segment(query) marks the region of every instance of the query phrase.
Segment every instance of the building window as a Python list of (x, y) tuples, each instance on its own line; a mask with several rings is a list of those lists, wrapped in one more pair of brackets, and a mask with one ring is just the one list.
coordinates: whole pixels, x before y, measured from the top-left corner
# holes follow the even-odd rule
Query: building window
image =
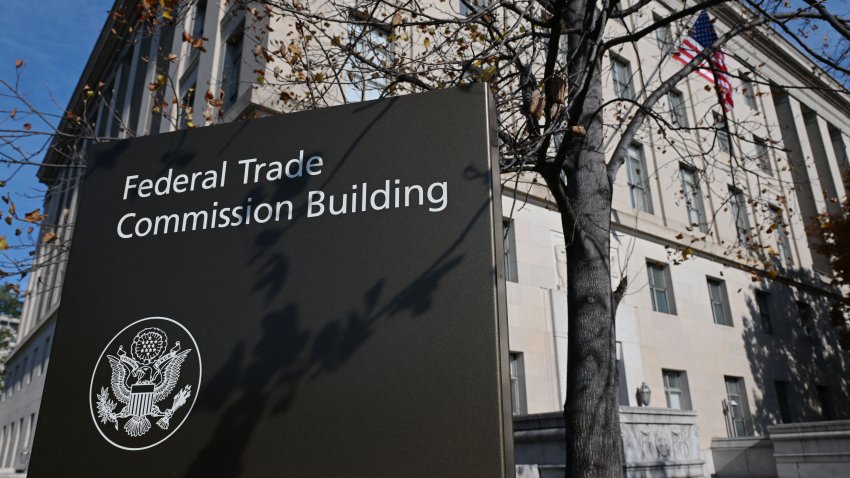
[(523, 353), (514, 352), (510, 352), (510, 384), (512, 404), (512, 411), (513, 415), (523, 415), (527, 413), (525, 382), (523, 357)]
[(680, 165), (680, 172), (682, 184), (682, 190), (686, 205), (688, 219), (688, 223), (703, 232), (707, 232), (707, 224), (698, 178), (698, 173), (696, 169), (685, 165)]
[(737, 241), (742, 244), (747, 243), (750, 236), (751, 228), (748, 217), (746, 197), (742, 191), (734, 187), (729, 186), (730, 202), (730, 207), (735, 222)]
[(662, 370), (663, 375), (666, 400), (668, 408), (680, 410), (690, 410), (691, 406), (687, 376), (686, 372), (682, 371), (668, 370)]
[(689, 126), (685, 104), (684, 96), (679, 90), (671, 90), (668, 94), (668, 99), (670, 108), (671, 122), (676, 126), (682, 128), (686, 128)]
[[(671, 30), (669, 25), (665, 25), (658, 27), (655, 31), (657, 44), (663, 56), (670, 54), (675, 46)], [(666, 17), (653, 13), (654, 22), (657, 23)]]
[(728, 298), (724, 281), (712, 278), (707, 278), (710, 302), (712, 314), (715, 323), (720, 325), (733, 326)]
[(741, 91), (745, 99), (746, 104), (753, 110), (757, 110), (758, 109), (756, 97), (756, 92), (754, 83), (752, 81), (751, 76), (749, 72), (740, 72), (742, 84), (741, 87)]
[(35, 346), (33, 354), (33, 365), (34, 371), (36, 376), (40, 376), (42, 372), (42, 366), (39, 355), (39, 348)]
[(516, 247), (515, 241), (514, 224), (512, 220), (503, 220), (503, 244), (504, 272), (506, 280), (512, 282), (518, 282)]
[(192, 24), (192, 38), (195, 39), (203, 37), (207, 3), (206, 0), (199, 0), (195, 6)]
[(772, 169), (768, 149), (765, 141), (761, 138), (754, 136), (753, 141), (755, 148), (755, 158), (758, 166), (761, 171), (767, 174), (772, 174)]
[(770, 310), (770, 293), (756, 289), (755, 294), (755, 299), (758, 311), (760, 322), (765, 332), (766, 333), (771, 335), (774, 333)]
[(612, 65), (612, 77), (614, 85), (614, 90), (617, 97), (624, 99), (635, 99), (634, 89), (632, 83), (632, 73), (630, 64), (626, 61), (616, 57), (612, 57), (611, 61)]
[(785, 225), (781, 208), (774, 206), (770, 206), (770, 210), (772, 223), (768, 228), (768, 232), (772, 232), (777, 248), (774, 254), (775, 261), (778, 261), (778, 265), (791, 266), (793, 262), (790, 252), (790, 246), (785, 231)]
[(743, 378), (726, 376), (724, 377), (727, 393), (727, 397), (723, 404), (727, 422), (727, 430), (730, 437), (742, 437), (751, 435), (751, 429), (749, 415), (749, 410), (746, 395), (746, 391)]
[(647, 262), (647, 268), (649, 279), (649, 287), (651, 295), (652, 306), (654, 311), (664, 313), (675, 315), (676, 313), (675, 301), (673, 296), (672, 283), (668, 265), (655, 262)]
[(821, 413), (821, 417), (825, 420), (834, 420), (836, 416), (829, 389), (827, 386), (817, 385), (816, 387), (816, 391), (818, 398)]
[(803, 335), (810, 343), (815, 344), (816, 342), (814, 318), (812, 308), (807, 302), (801, 301), (797, 301), (798, 316), (799, 316)]
[(368, 14), (361, 12), (352, 13), (354, 19), (365, 23), (354, 23), (349, 26), (349, 41), (356, 55), (352, 55), (345, 67), (347, 76), (350, 80), (345, 89), (345, 97), (348, 102), (358, 102), (379, 99), (389, 84), (384, 77), (373, 78), (372, 74), (376, 66), (391, 64), (393, 60), (392, 44), (387, 40), (391, 26), (380, 24), (376, 26), (368, 25), (364, 22), (371, 21), (374, 25), (378, 20), (372, 20)]
[(198, 64), (196, 61), (184, 75), (180, 85), (180, 89), (182, 93), (182, 97), (178, 109), (178, 129), (184, 129), (194, 126), (193, 121), (193, 108), (195, 100), (195, 95), (196, 89)]
[(632, 144), (627, 149), (626, 154), (628, 181), (631, 203), (632, 207), (649, 213), (653, 213), (649, 183), (642, 146), (637, 144)]
[(783, 381), (776, 381), (774, 382), (780, 413), (780, 418), (782, 423), (791, 423), (795, 421), (795, 417), (791, 397), (790, 383)]
[(243, 26), (241, 26), (225, 41), (225, 51), (222, 78), (223, 106), (226, 111), (235, 104), (238, 97), (244, 39)]
[(720, 113), (713, 112), (717, 142), (721, 151), (729, 153), (731, 152), (731, 140), (729, 135), (728, 126)]

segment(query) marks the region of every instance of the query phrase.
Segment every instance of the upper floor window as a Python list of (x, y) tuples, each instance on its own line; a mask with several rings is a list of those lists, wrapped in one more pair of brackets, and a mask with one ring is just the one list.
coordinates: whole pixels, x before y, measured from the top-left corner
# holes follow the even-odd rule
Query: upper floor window
[(505, 219), (507, 220), (503, 220), (503, 230), (504, 268), (504, 272), (506, 280), (512, 282), (517, 282), (518, 278), (517, 269), (517, 261), (515, 239), (514, 225), (513, 221)]
[(648, 176), (646, 173), (646, 164), (642, 146), (638, 144), (633, 144), (628, 147), (626, 152), (627, 172), (631, 203), (632, 207), (649, 213), (653, 212)]
[(722, 114), (713, 111), (714, 122), (714, 126), (719, 147), (723, 152), (731, 153), (732, 146), (727, 124), (724, 119)]
[(687, 118), (687, 112), (686, 112), (684, 95), (679, 90), (671, 90), (668, 94), (668, 99), (670, 108), (671, 122), (676, 126), (683, 128), (687, 128), (689, 125)]
[(729, 326), (733, 326), (731, 313), (726, 289), (724, 281), (712, 278), (707, 278), (707, 282), (709, 293), (710, 302), (713, 319), (716, 324)]
[[(346, 101), (355, 102), (379, 99), (388, 85), (387, 80), (381, 76), (374, 78), (372, 74), (376, 68), (391, 63), (393, 58), (392, 45), (388, 40), (389, 26), (380, 25), (374, 26), (363, 23), (354, 23), (349, 26), (349, 40), (355, 53), (344, 67), (347, 71), (346, 75), (350, 80), (345, 89)], [(354, 19), (366, 22), (371, 18), (368, 14), (361, 12), (353, 12)]]
[[(675, 46), (672, 33), (669, 24), (658, 27), (655, 31), (657, 44), (663, 55), (667, 55), (671, 53)], [(654, 22), (657, 23), (664, 18), (663, 16), (653, 13)]]
[(774, 384), (778, 401), (781, 421), (783, 423), (791, 423), (795, 421), (795, 412), (791, 396), (792, 393), (790, 384), (785, 381), (775, 381)]
[(815, 333), (814, 315), (811, 306), (807, 303), (799, 300), (797, 303), (798, 314), (803, 335), (810, 343), (814, 344), (817, 339)]
[(668, 265), (655, 262), (647, 262), (647, 267), (653, 311), (676, 315), (675, 299), (673, 295), (672, 282)]
[(243, 26), (239, 26), (230, 36), (225, 43), (225, 50), (222, 75), (223, 106), (226, 110), (233, 106), (237, 99), (239, 91), (239, 82), (241, 73), (242, 53), (244, 42)]
[(759, 290), (755, 290), (755, 300), (758, 311), (760, 321), (765, 333), (772, 335), (774, 333), (772, 320), (770, 310), (770, 294), (771, 293)]
[(730, 196), (729, 200), (730, 208), (735, 222), (737, 241), (742, 244), (746, 243), (750, 237), (751, 229), (749, 222), (747, 208), (747, 201), (743, 192), (735, 187), (729, 186), (729, 192)]
[(756, 110), (758, 109), (757, 100), (757, 96), (754, 83), (752, 81), (751, 74), (748, 72), (741, 72), (741, 91), (746, 103), (751, 109)]
[(178, 129), (184, 129), (194, 126), (193, 121), (193, 109), (195, 98), (197, 79), (198, 62), (195, 62), (184, 75), (180, 83), (182, 95), (180, 103), (178, 105)]
[(700, 231), (707, 232), (708, 228), (702, 197), (700, 189), (697, 170), (684, 164), (680, 166), (680, 171), (682, 186), (682, 191), (685, 201), (687, 211), (688, 223), (692, 226), (698, 227)]
[(617, 57), (612, 57), (611, 61), (612, 67), (612, 76), (615, 94), (620, 98), (627, 99), (634, 99), (635, 97), (634, 88), (632, 82), (632, 71), (629, 62)]
[(755, 158), (758, 166), (761, 171), (767, 174), (772, 174), (772, 168), (770, 163), (770, 159), (767, 146), (765, 142), (762, 138), (753, 135), (753, 141), (755, 149)]
[(196, 4), (192, 18), (192, 38), (197, 39), (203, 37), (204, 31), (204, 25), (207, 7), (207, 0), (199, 0)]
[(768, 231), (772, 231), (777, 248), (775, 256), (778, 261), (780, 261), (781, 265), (788, 266), (793, 264), (790, 248), (785, 230), (785, 225), (781, 208), (774, 206), (770, 206), (772, 224), (769, 226)]

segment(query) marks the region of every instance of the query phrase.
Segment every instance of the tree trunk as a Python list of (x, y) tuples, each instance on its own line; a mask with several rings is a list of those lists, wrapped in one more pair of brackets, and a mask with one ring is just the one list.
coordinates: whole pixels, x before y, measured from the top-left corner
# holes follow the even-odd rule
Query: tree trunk
[[(567, 159), (565, 191), (567, 210), (561, 211), (567, 252), (568, 334), (568, 364), (566, 401), (564, 405), (566, 432), (566, 476), (574, 478), (621, 478), (623, 473), (618, 408), (618, 371), (616, 362), (615, 309), (610, 280), (610, 217), (612, 192), (607, 173), (604, 149), (602, 115), (598, 114), (602, 103), (601, 63), (596, 52), (580, 41), (580, 35), (570, 35), (568, 49), (572, 58), (570, 71), (592, 72), (588, 83), (570, 85), (573, 89), (588, 86), (577, 123), (585, 128), (586, 136), (572, 138), (567, 145)], [(568, 26), (584, 28), (584, 35), (593, 35), (594, 23), (586, 21), (585, 1), (571, 1), (568, 7)]]

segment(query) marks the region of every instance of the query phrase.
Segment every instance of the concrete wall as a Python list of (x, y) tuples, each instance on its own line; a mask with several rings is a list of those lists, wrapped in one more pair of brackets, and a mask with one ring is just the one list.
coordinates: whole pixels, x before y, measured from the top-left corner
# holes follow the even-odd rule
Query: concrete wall
[(773, 444), (778, 478), (833, 478), (850, 476), (850, 420), (839, 421), (798, 423), (777, 425), (769, 427), (770, 438)]
[(763, 437), (745, 437), (741, 438), (712, 438), (711, 448), (716, 478), (776, 478), (776, 462), (773, 456), (773, 447), (770, 439)]

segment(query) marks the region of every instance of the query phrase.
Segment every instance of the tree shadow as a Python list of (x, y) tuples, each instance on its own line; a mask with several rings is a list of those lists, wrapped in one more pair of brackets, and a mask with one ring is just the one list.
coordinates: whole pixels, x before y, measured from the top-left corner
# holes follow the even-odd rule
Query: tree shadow
[[(197, 411), (215, 417), (214, 427), (184, 475), (188, 477), (208, 477), (213, 469), (217, 476), (242, 476), (255, 451), (251, 449), (252, 440), (268, 432), (258, 432), (272, 416), (290, 412), (299, 393), (341, 370), (359, 353), (370, 352), (365, 345), (392, 321), (417, 319), (432, 310), (437, 293), (451, 274), (464, 262), (468, 248), (465, 242), (473, 230), (487, 220), (491, 205), (486, 201), (467, 215), (468, 222), (455, 238), (446, 241), (448, 247), (426, 259), (429, 265), (406, 284), (393, 283), (393, 276), (384, 276), (368, 282), (347, 284), (348, 296), (357, 295), (361, 301), (347, 301), (351, 306), (337, 308), (339, 315), (317, 322), (298, 305), (301, 298), (288, 296), (294, 281), (310, 281), (303, 277), (293, 278), (294, 262), (299, 260), (298, 254), (304, 254), (289, 237), (302, 237), (306, 215), (306, 206), (294, 213), (293, 220), (280, 222), (274, 230), (268, 229), (255, 235), (252, 241), (255, 252), (246, 255), (246, 268), (259, 271), (250, 287), (271, 310), (260, 319), (261, 335), (258, 339), (244, 339), (234, 344), (231, 354), (201, 391), (205, 398), (196, 404)], [(287, 200), (303, 194), (307, 187), (307, 181), (294, 180), (274, 190), (255, 188), (244, 196), (253, 198), (255, 203)], [(358, 138), (363, 138), (378, 120), (366, 124)], [(347, 162), (355, 148), (351, 146), (338, 161)], [(326, 291), (323, 300), (336, 301), (331, 291)], [(381, 270), (382, 264), (374, 264), (375, 270)], [(300, 428), (296, 433), (310, 433)], [(405, 268), (404, 263), (392, 267)]]
[(829, 321), (830, 298), (826, 293), (837, 293), (820, 280), (813, 271), (796, 269), (785, 272), (788, 279), (779, 278), (775, 280), (764, 278), (754, 282), (746, 300), (749, 313), (743, 324), (743, 338), (754, 381), (753, 428), (759, 435), (767, 435), (767, 427), (776, 423), (850, 418), (850, 370), (846, 352), (841, 350), (835, 330)]

